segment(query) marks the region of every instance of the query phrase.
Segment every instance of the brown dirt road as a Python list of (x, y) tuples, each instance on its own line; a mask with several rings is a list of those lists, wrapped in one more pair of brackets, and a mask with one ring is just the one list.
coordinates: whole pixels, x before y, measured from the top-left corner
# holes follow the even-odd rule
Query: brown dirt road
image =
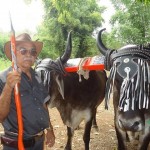
[[(97, 122), (99, 127), (99, 131), (98, 132), (93, 129), (92, 127), (90, 146), (90, 150), (115, 150), (116, 148), (116, 143), (117, 143), (115, 134), (113, 118), (113, 110), (112, 106), (107, 110), (104, 109), (104, 105), (103, 103), (98, 107), (97, 114)], [(64, 126), (60, 118), (59, 114), (56, 109), (55, 109), (50, 110), (50, 111), (52, 123), (53, 124), (56, 137), (56, 142), (54, 147), (49, 150), (62, 150), (64, 149), (67, 138), (66, 137), (66, 126)], [(75, 133), (72, 146), (73, 150), (84, 150), (84, 144), (82, 138), (83, 136), (84, 122), (80, 124), (80, 129), (75, 131)]]
[[(90, 150), (117, 150), (117, 143), (115, 131), (114, 126), (114, 119), (113, 121), (114, 115), (112, 103), (110, 103), (109, 110), (105, 110), (104, 107), (104, 103), (102, 103), (98, 108), (96, 118), (97, 116), (97, 121), (99, 129), (99, 131), (97, 131), (93, 128), (92, 127), (91, 133)], [(55, 145), (51, 148), (49, 148), (45, 146), (45, 149), (43, 150), (64, 150), (67, 138), (66, 131), (66, 126), (63, 124), (59, 114), (55, 107), (54, 108), (49, 110), (51, 118), (51, 122), (52, 122), (54, 128), (54, 132), (56, 137)], [(84, 122), (82, 122), (80, 126), (80, 129), (75, 131), (74, 137), (72, 145), (72, 150), (84, 150), (83, 136), (84, 128)], [(129, 145), (129, 150), (136, 150), (136, 149), (130, 146)], [(1, 125), (0, 126), (0, 132), (3, 132), (3, 129)], [(0, 150), (2, 150), (2, 145), (0, 145)]]

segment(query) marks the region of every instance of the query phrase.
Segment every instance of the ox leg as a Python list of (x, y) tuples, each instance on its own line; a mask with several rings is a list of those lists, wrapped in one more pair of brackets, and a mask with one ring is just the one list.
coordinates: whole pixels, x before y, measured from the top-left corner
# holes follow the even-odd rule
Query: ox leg
[(65, 150), (72, 150), (72, 139), (74, 134), (74, 130), (67, 126), (67, 143), (65, 147)]
[(126, 150), (127, 149), (126, 146), (126, 139), (125, 141), (126, 137), (126, 133), (124, 132), (123, 134), (122, 131), (120, 131), (116, 126), (115, 128), (118, 142), (118, 150)]
[(96, 131), (98, 131), (98, 127), (96, 119), (96, 117), (97, 109), (93, 115), (92, 127), (95, 128)]
[(92, 122), (93, 118), (91, 118), (91, 120), (86, 123), (84, 133), (83, 140), (85, 144), (85, 150), (89, 150), (90, 134), (92, 125)]
[(149, 134), (145, 137), (144, 138), (142, 141), (143, 142), (139, 142), (141, 143), (138, 149), (141, 150), (148, 150), (148, 148), (150, 141), (150, 134)]

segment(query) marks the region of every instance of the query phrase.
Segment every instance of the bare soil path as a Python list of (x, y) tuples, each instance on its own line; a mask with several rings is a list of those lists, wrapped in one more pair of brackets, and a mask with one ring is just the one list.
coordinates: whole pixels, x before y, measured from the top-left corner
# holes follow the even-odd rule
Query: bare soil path
[[(98, 107), (97, 114), (97, 121), (99, 129), (98, 133), (94, 128), (92, 128), (90, 145), (90, 149), (93, 150), (115, 150), (116, 148), (116, 139), (114, 126), (113, 115), (114, 117), (112, 105), (109, 108), (109, 110), (105, 110), (104, 108), (104, 104), (103, 103)], [(56, 109), (55, 109), (50, 110), (50, 111), (52, 123), (53, 124), (56, 137), (56, 141), (55, 146), (50, 150), (63, 150), (67, 139), (66, 136), (66, 126), (64, 126), (62, 122), (59, 114)], [(84, 122), (80, 124), (80, 129), (75, 131), (75, 133), (73, 141), (73, 150), (84, 150), (84, 144), (82, 138), (83, 136)]]
[[(105, 110), (104, 107), (104, 103), (103, 103), (98, 107), (97, 114), (97, 122), (99, 127), (99, 131), (98, 132), (93, 129), (92, 127), (90, 146), (90, 150), (116, 150), (117, 144), (116, 136), (115, 133), (113, 117), (114, 117), (113, 109), (112, 105), (110, 105), (109, 110)], [(53, 148), (49, 148), (45, 147), (45, 150), (63, 150), (65, 146), (67, 138), (66, 133), (66, 126), (63, 124), (59, 114), (55, 107), (54, 109), (50, 109), (51, 120), (53, 125), (56, 138), (56, 142)], [(74, 136), (72, 149), (75, 150), (84, 150), (84, 144), (82, 138), (83, 136), (84, 122), (80, 124), (80, 129), (75, 131), (75, 135)], [(0, 127), (0, 131), (3, 131), (3, 129), (1, 125)], [(2, 145), (0, 149), (0, 150), (2, 149)]]

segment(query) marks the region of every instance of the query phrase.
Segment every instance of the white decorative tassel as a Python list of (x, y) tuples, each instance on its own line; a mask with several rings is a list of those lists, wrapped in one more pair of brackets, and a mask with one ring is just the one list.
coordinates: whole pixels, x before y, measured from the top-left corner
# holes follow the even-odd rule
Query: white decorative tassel
[(83, 76), (86, 80), (89, 78), (89, 70), (83, 70), (82, 66), (89, 57), (84, 57), (86, 58), (82, 58), (79, 64), (79, 68), (77, 72), (79, 76), (79, 82), (81, 82), (82, 81), (81, 76), (82, 74)]

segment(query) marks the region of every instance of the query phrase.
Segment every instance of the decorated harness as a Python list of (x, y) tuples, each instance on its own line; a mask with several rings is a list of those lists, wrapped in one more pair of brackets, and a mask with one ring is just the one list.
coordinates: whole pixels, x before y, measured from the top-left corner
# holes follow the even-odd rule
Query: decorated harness
[(124, 47), (119, 50), (109, 50), (106, 52), (105, 65), (105, 69), (111, 72), (110, 73), (107, 83), (106, 87), (105, 104), (105, 108), (108, 109), (108, 102), (110, 98), (110, 95), (112, 91), (116, 76), (117, 77), (119, 78), (119, 82), (122, 81), (121, 83), (120, 92), (119, 106), (118, 106), (120, 111), (125, 111), (139, 109), (148, 109), (150, 106), (149, 100), (150, 96), (150, 72), (149, 67), (150, 53), (150, 49), (141, 45), (140, 46), (132, 45), (130, 46)]
[(61, 58), (56, 59), (56, 61), (53, 61), (53, 60), (49, 58), (46, 58), (42, 60), (38, 60), (36, 65), (35, 68), (36, 71), (42, 80), (44, 84), (44, 85), (49, 91), (50, 87), (50, 77), (51, 77), (50, 75), (52, 71), (55, 71), (59, 73), (60, 74), (64, 75), (68, 72), (66, 72), (63, 65), (61, 61)]

